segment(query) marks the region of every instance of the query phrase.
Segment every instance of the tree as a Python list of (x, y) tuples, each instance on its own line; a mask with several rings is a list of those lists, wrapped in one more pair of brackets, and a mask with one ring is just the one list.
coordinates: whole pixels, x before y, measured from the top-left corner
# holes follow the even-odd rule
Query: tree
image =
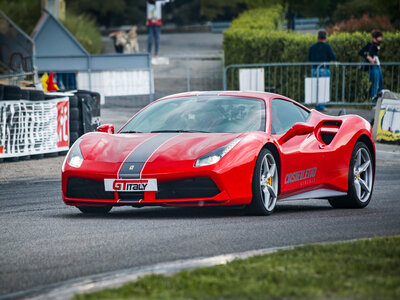
[(366, 14), (371, 17), (384, 15), (389, 16), (392, 22), (399, 21), (400, 17), (400, 2), (393, 0), (382, 1), (380, 0), (351, 0), (338, 4), (333, 14), (333, 20), (337, 22), (347, 20), (353, 17), (355, 18), (359, 18)]
[(201, 0), (201, 13), (207, 20), (214, 21), (230, 21), (234, 18), (239, 15), (240, 12), (244, 11), (247, 7), (246, 0), (217, 0), (219, 1), (211, 0)]
[(0, 0), (0, 9), (16, 24), (26, 33), (30, 35), (34, 28), (41, 15), (41, 5), (40, 0), (12, 0), (14, 1), (6, 0)]
[(111, 26), (120, 25), (121, 16), (123, 16), (126, 9), (126, 4), (125, 0), (95, 0), (97, 1), (89, 0), (69, 0), (67, 3), (67, 9), (70, 10), (76, 14), (86, 14), (91, 16), (96, 19), (97, 24), (103, 25), (108, 27)]

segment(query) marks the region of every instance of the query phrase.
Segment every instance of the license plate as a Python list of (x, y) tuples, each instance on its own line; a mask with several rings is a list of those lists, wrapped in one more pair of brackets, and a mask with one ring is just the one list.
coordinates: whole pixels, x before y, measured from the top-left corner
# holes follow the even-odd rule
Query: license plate
[(128, 192), (137, 192), (156, 191), (158, 190), (157, 183), (157, 179), (104, 179), (105, 191)]

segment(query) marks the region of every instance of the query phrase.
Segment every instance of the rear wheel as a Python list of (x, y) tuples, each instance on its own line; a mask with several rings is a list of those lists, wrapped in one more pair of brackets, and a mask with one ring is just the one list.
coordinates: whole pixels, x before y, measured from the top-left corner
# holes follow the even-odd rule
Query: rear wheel
[(96, 207), (92, 206), (76, 206), (82, 213), (87, 214), (107, 214), (112, 208), (112, 206), (100, 206)]
[(374, 168), (371, 154), (367, 146), (362, 142), (358, 142), (355, 146), (352, 153), (349, 169), (348, 180), (348, 192), (347, 196), (329, 199), (329, 203), (336, 208), (362, 208), (367, 206), (371, 200), (373, 187), (374, 175)]
[(275, 158), (271, 151), (267, 149), (263, 149), (257, 159), (256, 165), (254, 170), (252, 188), (253, 196), (252, 201), (249, 207), (252, 213), (259, 215), (269, 215), (274, 211), (276, 204), (278, 194), (279, 186), (279, 177), (278, 166)]

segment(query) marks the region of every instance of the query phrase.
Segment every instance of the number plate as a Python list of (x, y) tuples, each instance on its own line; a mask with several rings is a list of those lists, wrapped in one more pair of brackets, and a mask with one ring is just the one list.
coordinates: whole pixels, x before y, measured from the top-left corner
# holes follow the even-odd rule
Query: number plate
[(157, 185), (157, 179), (104, 179), (105, 191), (128, 192), (137, 192), (156, 191), (158, 190)]

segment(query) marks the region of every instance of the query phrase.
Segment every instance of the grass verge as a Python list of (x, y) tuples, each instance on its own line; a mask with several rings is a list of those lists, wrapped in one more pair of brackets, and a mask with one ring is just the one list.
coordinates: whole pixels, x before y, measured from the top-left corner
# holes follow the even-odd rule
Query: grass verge
[(243, 260), (236, 260), (225, 265), (180, 272), (172, 276), (150, 275), (116, 289), (108, 289), (90, 294), (78, 295), (73, 299), (400, 299), (400, 236), (383, 237), (337, 244), (301, 246), (291, 250), (281, 250), (268, 255), (258, 256)]

